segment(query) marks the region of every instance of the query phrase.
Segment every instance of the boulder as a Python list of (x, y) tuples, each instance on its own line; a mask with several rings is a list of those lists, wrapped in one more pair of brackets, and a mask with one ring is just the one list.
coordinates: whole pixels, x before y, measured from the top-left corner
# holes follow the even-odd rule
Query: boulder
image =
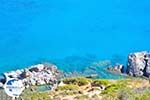
[[(36, 64), (38, 65), (34, 65), (28, 68), (23, 69), (15, 71), (12, 71), (8, 73), (4, 73), (4, 76), (10, 78), (17, 78), (17, 79), (22, 81), (25, 86), (37, 85), (52, 84), (56, 84), (59, 80), (61, 76), (62, 72), (61, 74), (60, 71), (56, 68), (58, 67), (52, 64)], [(7, 79), (6, 77), (5, 79)]]
[(150, 77), (150, 53), (149, 53), (145, 55), (146, 66), (144, 71), (144, 75), (148, 77)]
[(30, 85), (36, 85), (36, 80), (32, 79), (30, 79)]
[(21, 79), (22, 78), (25, 78), (30, 77), (31, 72), (26, 69), (20, 74)]
[(0, 88), (2, 88), (4, 84), (1, 82), (0, 83)]
[(116, 65), (112, 67), (108, 67), (107, 70), (114, 73), (124, 73), (124, 65), (120, 64), (116, 64)]
[(129, 54), (128, 59), (127, 69), (127, 73), (132, 76), (138, 77), (142, 76), (146, 76), (149, 77), (150, 75), (150, 53), (145, 51), (144, 52), (140, 52), (134, 53)]

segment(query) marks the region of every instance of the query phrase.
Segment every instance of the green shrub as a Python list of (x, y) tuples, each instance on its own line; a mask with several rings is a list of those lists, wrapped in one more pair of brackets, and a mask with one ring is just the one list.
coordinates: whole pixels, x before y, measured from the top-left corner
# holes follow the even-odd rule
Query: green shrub
[(81, 77), (77, 78), (67, 78), (62, 81), (66, 84), (71, 84), (81, 86), (86, 85), (91, 81), (89, 79)]
[(61, 86), (57, 87), (56, 91), (61, 91), (68, 90), (72, 91), (73, 90), (79, 90), (79, 87), (77, 85), (67, 84), (69, 85)]
[[(49, 97), (48, 93), (39, 93), (35, 92), (37, 93), (30, 93), (30, 95), (27, 95), (20, 98), (24, 98), (23, 99), (24, 100), (51, 100), (50, 95)], [(18, 99), (20, 100), (22, 99), (20, 99)]]
[(127, 89), (118, 90), (117, 94), (117, 98), (120, 100), (135, 100), (135, 95), (134, 91), (129, 88), (125, 88)]
[(95, 80), (92, 82), (92, 86), (99, 86), (103, 85), (107, 86), (109, 83), (109, 81), (107, 80)]
[(133, 100), (134, 95), (132, 91), (128, 88), (124, 89), (126, 88), (123, 88), (116, 84), (114, 84), (110, 86), (106, 88), (107, 89), (103, 91), (100, 95), (102, 96), (103, 100)]
[(143, 93), (136, 94), (135, 96), (135, 100), (150, 100), (150, 90), (147, 90), (143, 91)]
[(106, 87), (106, 88), (102, 93), (102, 94), (113, 93), (119, 91), (117, 90), (125, 89), (126, 88), (127, 90), (126, 84), (122, 81), (118, 81), (118, 82), (110, 85)]
[(141, 91), (141, 93), (139, 90), (139, 93), (135, 91), (135, 90), (128, 87), (126, 86), (129, 84), (126, 84), (132, 80), (118, 80), (116, 83), (112, 84), (107, 87), (106, 88), (100, 95), (102, 96), (103, 100), (149, 100), (150, 96), (150, 90), (148, 90), (146, 89)]
[(89, 99), (88, 95), (83, 95), (75, 97), (76, 100), (89, 100)]
[(118, 86), (114, 85), (112, 85), (108, 87), (107, 86), (106, 90), (102, 91), (101, 95), (102, 94), (105, 94), (112, 93), (116, 92), (118, 90)]
[(72, 95), (80, 93), (80, 90), (78, 86), (76, 85), (69, 84), (64, 86), (60, 86), (55, 90), (57, 91), (61, 91), (59, 92), (63, 95)]

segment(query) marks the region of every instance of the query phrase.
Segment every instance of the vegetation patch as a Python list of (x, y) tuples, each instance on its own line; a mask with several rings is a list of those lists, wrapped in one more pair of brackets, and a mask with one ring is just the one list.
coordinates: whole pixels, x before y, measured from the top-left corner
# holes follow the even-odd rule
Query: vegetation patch
[(67, 84), (69, 85), (60, 86), (55, 90), (57, 91), (61, 91), (68, 90), (72, 91), (75, 90), (79, 90), (79, 87), (77, 85)]
[[(148, 81), (147, 80), (135, 79), (116, 80), (107, 80), (103, 79), (91, 80), (86, 78), (80, 77), (76, 77), (78, 78), (67, 78), (63, 80), (64, 84), (65, 85), (59, 86), (55, 89), (55, 90), (47, 92), (43, 92), (41, 93), (36, 91), (36, 88), (38, 87), (32, 87), (32, 89), (26, 89), (23, 93), (21, 97), (22, 99), (18, 99), (21, 100), (61, 100), (150, 100), (150, 85)], [(103, 85), (106, 88), (103, 90), (99, 88)], [(100, 92), (100, 94), (97, 94), (97, 92)]]
[[(51, 100), (51, 99), (48, 93), (44, 92), (46, 93), (42, 93), (34, 92), (32, 93), (29, 94), (31, 95), (24, 95), (19, 98), (19, 100), (47, 100)], [(22, 99), (22, 98), (23, 98), (24, 99)]]
[(57, 91), (61, 93), (61, 95), (70, 95), (79, 94), (80, 92), (79, 86), (70, 84), (66, 84), (68, 85), (60, 86), (56, 89), (56, 93)]
[(101, 80), (95, 80), (91, 83), (93, 87), (94, 86), (99, 86), (103, 85), (106, 86), (110, 84), (111, 83), (107, 80), (103, 80), (105, 79)]
[(66, 84), (71, 84), (75, 85), (82, 86), (89, 84), (90, 81), (92, 81), (88, 79), (83, 77), (80, 77), (76, 78), (67, 78), (62, 81)]
[(91, 99), (87, 96), (89, 95), (83, 95), (75, 97), (76, 100), (89, 100)]

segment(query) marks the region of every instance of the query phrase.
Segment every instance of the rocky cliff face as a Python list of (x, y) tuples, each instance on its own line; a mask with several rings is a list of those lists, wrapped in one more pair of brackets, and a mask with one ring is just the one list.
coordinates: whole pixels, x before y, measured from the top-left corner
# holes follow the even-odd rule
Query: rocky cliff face
[[(58, 67), (52, 64), (48, 64), (48, 63), (46, 64), (41, 64), (30, 66), (29, 68), (21, 69), (16, 71), (12, 71), (7, 73), (4, 73), (5, 77), (5, 81), (12, 78), (14, 79), (21, 80), (25, 87), (27, 88), (31, 86), (38, 85), (45, 85), (47, 84), (52, 86), (50, 87), (56, 86), (54, 85), (58, 85), (57, 84), (63, 76), (63, 72), (62, 74), (61, 71), (56, 68)], [(1, 85), (0, 83), (0, 86), (3, 87), (3, 83), (4, 82), (0, 81)]]
[(129, 54), (128, 58), (127, 73), (132, 76), (143, 76), (150, 77), (150, 53), (148, 52), (139, 52), (135, 53)]

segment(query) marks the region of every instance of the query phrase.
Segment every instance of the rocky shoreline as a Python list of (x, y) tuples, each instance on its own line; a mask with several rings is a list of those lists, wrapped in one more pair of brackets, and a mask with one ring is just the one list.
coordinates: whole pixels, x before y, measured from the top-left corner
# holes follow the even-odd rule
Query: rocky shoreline
[[(23, 69), (9, 72), (5, 73), (4, 72), (4, 77), (5, 78), (1, 79), (0, 83), (0, 87), (3, 88), (4, 88), (4, 91), (8, 86), (8, 81), (11, 80), (16, 80), (16, 82), (19, 82), (18, 87), (19, 85), (22, 86), (23, 84), (23, 90), (20, 91), (23, 91), (25, 89), (30, 88), (28, 87), (33, 86), (37, 85), (35, 86), (46, 85), (50, 85), (48, 86), (52, 89), (51, 90), (55, 89), (60, 81), (60, 80), (63, 76), (62, 72), (59, 70), (58, 70), (56, 66), (52, 64), (47, 63), (45, 64), (40, 64), (34, 65), (30, 67)], [(12, 86), (16, 86), (15, 84), (9, 83), (9, 85), (11, 84)]]
[(150, 79), (150, 52), (144, 51), (142, 52), (138, 52), (129, 54), (128, 57), (126, 68), (126, 69), (125, 71), (125, 66), (121, 64), (116, 65), (112, 67), (108, 67), (107, 70), (111, 72), (120, 74), (124, 74), (134, 77), (144, 77), (148, 79)]
[[(20, 86), (23, 86), (23, 90), (26, 89), (27, 89), (32, 86), (38, 86), (45, 85), (49, 85), (49, 86), (51, 90), (55, 90), (59, 85), (63, 78), (68, 77), (76, 77), (78, 76), (78, 72), (76, 73), (71, 73), (69, 74), (63, 73), (53, 64), (47, 63), (43, 63), (45, 64), (39, 64), (31, 66), (27, 68), (18, 70), (5, 73), (4, 74), (4, 78), (0, 79), (0, 87), (5, 89), (7, 87), (8, 81), (8, 80), (15, 79), (15, 80), (20, 82)], [(150, 53), (145, 51), (143, 52), (138, 52), (129, 54), (127, 62), (127, 66), (121, 65), (123, 64), (116, 64), (115, 66), (111, 67), (106, 67), (107, 71), (120, 75), (129, 76), (127, 75), (134, 77), (145, 77), (150, 78)], [(88, 74), (90, 75), (86, 77), (89, 78), (97, 77), (97, 74)], [(125, 66), (126, 67), (126, 71), (125, 68)], [(83, 74), (82, 76), (84, 76)]]
[(150, 52), (144, 51), (145, 52), (141, 52), (133, 53), (129, 54), (128, 58), (127, 73), (131, 76), (140, 77), (141, 76), (150, 77)]

